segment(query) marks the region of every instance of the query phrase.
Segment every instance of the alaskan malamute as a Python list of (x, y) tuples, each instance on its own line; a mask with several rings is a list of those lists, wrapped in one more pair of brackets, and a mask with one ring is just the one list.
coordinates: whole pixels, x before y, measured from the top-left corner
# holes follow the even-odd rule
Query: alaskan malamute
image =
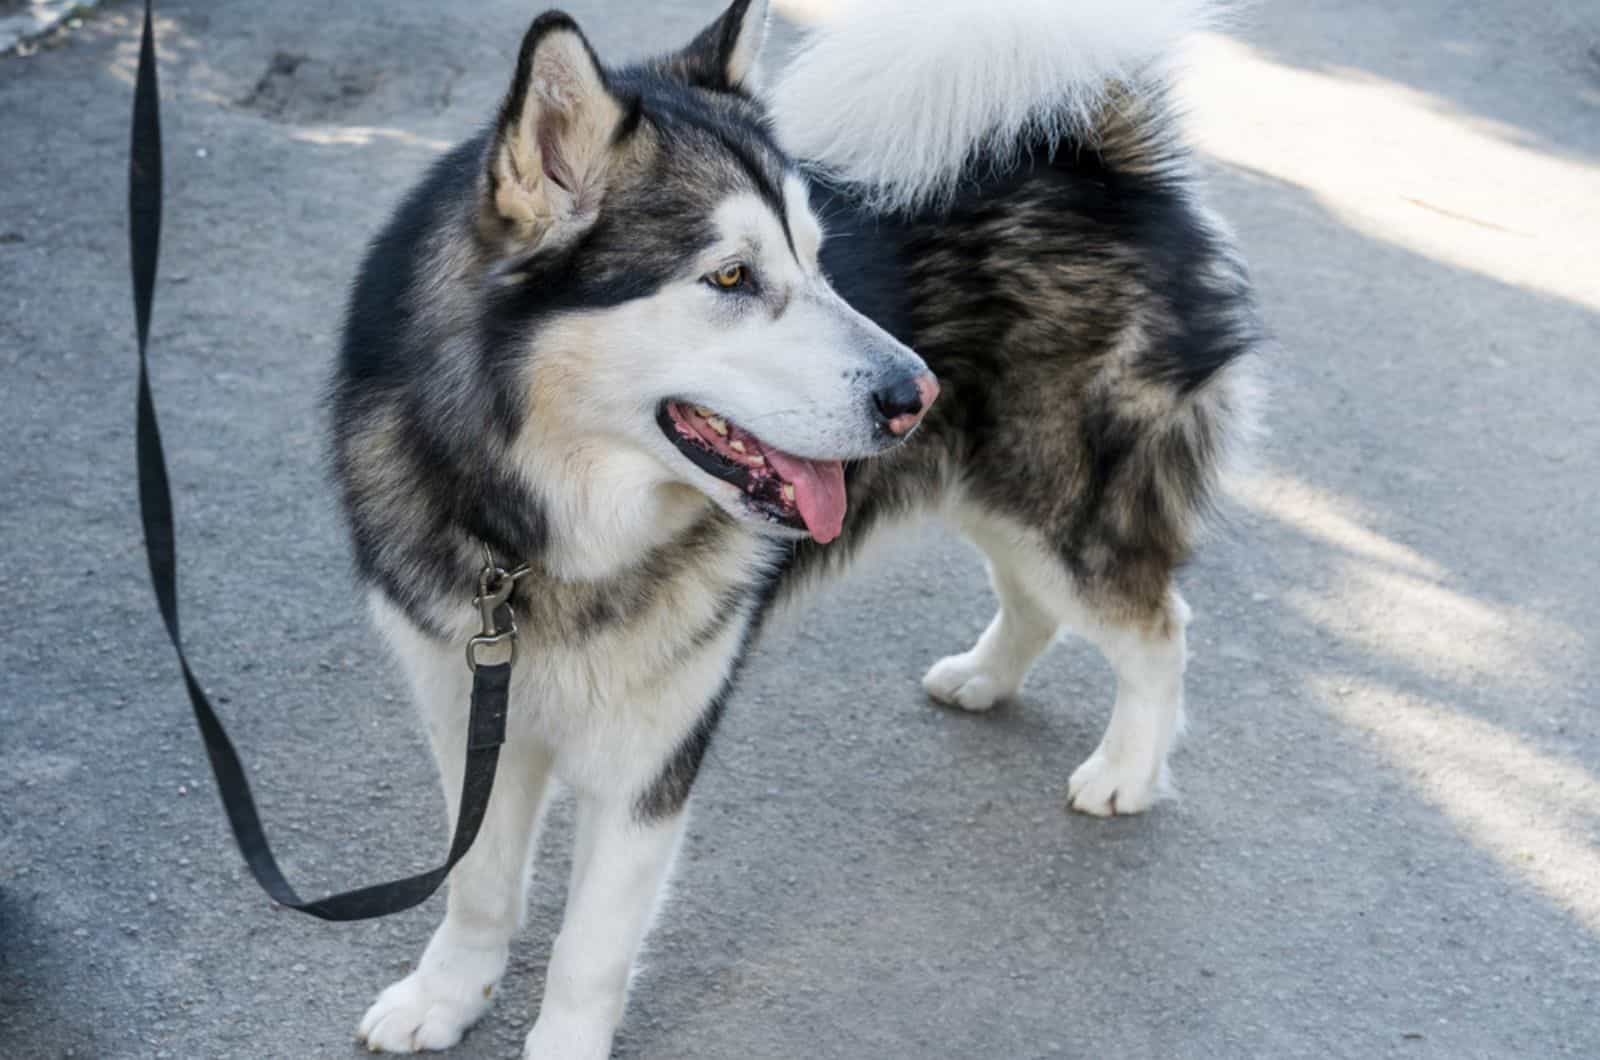
[(922, 682), (933, 699), (979, 712), (1006, 698), (1063, 626), (1098, 646), (1116, 672), (1117, 697), (1103, 742), (1069, 777), (1069, 806), (1094, 815), (1140, 813), (1158, 797), (1181, 714), (1187, 608), (1174, 587), (1243, 416), (1244, 369), (1260, 339), (1246, 272), (1221, 224), (1201, 206), (1169, 97), (1169, 59), (1180, 35), (1205, 13), (1203, 0), (876, 0), (849, 7), (817, 31), (767, 92), (753, 81), (767, 18), (765, 0), (738, 0), (682, 51), (630, 67), (605, 67), (567, 15), (546, 13), (526, 33), (508, 93), (488, 128), (441, 159), (376, 240), (355, 287), (333, 393), (335, 460), (359, 567), (379, 623), (415, 688), (452, 808), (460, 790), (470, 678), (462, 647), (479, 629), (473, 599), (485, 558), (529, 568), (512, 598), (521, 640), (498, 783), (477, 845), (452, 874), (447, 913), (413, 973), (383, 991), (359, 1026), (371, 1049), (403, 1052), (450, 1047), (488, 1007), (522, 914), (531, 843), (551, 777), (576, 793), (577, 833), (572, 882), (526, 1057), (567, 1060), (608, 1056), (635, 957), (684, 824), (686, 800), (740, 664), (767, 611), (799, 583), (840, 568), (874, 525), (926, 511), (944, 515), (986, 554), (1000, 610), (973, 648), (934, 663)]

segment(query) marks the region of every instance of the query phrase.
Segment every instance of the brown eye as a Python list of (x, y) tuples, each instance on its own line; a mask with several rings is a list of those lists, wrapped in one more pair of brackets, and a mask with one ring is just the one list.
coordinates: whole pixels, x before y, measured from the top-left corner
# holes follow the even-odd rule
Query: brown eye
[(710, 274), (706, 279), (714, 286), (723, 290), (731, 290), (743, 286), (747, 279), (747, 270), (743, 264), (730, 264)]

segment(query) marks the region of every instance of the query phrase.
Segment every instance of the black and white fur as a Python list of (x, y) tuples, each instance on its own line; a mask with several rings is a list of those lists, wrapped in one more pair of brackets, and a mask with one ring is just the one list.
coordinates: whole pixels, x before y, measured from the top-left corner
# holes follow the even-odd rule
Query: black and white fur
[[(986, 553), (1001, 609), (974, 648), (934, 664), (923, 682), (934, 699), (981, 711), (1014, 692), (1032, 662), (1064, 627), (1099, 646), (1117, 672), (1117, 699), (1103, 743), (1070, 777), (1070, 805), (1091, 814), (1139, 813), (1159, 795), (1181, 715), (1187, 608), (1174, 587), (1243, 416), (1244, 364), (1259, 339), (1245, 272), (1220, 224), (1200, 206), (1167, 99), (1165, 62), (1181, 33), (1205, 13), (1200, 3), (886, 0), (860, 5), (820, 32), (765, 98), (752, 88), (766, 17), (763, 0), (738, 0), (683, 51), (630, 68), (604, 68), (570, 18), (542, 15), (526, 35), (510, 91), (492, 126), (439, 161), (375, 243), (355, 288), (333, 394), (335, 463), (371, 608), (415, 688), (454, 818), (470, 679), (461, 648), (477, 627), (471, 600), (484, 553), (533, 568), (513, 599), (521, 631), (506, 749), (478, 844), (452, 875), (447, 914), (413, 973), (384, 990), (360, 1024), (371, 1049), (402, 1052), (450, 1047), (487, 1008), (520, 920), (532, 841), (552, 779), (576, 793), (578, 833), (567, 906), (526, 1057), (607, 1057), (634, 961), (684, 824), (686, 799), (743, 657), (771, 605), (844, 562), (876, 524), (925, 512), (944, 514)], [(672, 431), (666, 411), (701, 406), (748, 430), (767, 450), (844, 466), (848, 497), (840, 540), (820, 545), (737, 474), (719, 475)]]

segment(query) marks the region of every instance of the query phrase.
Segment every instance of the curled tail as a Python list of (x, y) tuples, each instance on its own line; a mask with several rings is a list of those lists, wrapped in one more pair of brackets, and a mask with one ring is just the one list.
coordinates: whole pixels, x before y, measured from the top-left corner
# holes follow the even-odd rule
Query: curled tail
[(770, 93), (780, 139), (792, 153), (825, 169), (834, 179), (857, 186), (866, 200), (881, 210), (908, 210), (947, 201), (971, 162), (1002, 170), (1024, 149), (1041, 143), (1051, 150), (1065, 141), (1100, 142), (1107, 113), (1127, 119), (1142, 111), (1140, 93), (1162, 86), (1183, 36), (1214, 21), (1217, 0), (856, 0), (808, 39)]

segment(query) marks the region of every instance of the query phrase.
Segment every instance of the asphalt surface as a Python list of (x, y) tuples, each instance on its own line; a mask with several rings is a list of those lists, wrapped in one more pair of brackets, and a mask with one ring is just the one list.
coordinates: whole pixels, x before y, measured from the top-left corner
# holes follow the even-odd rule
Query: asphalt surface
[[(673, 891), (648, 947), (616, 1051), (622, 1057), (1354, 1057), (1600, 1057), (1600, 652), (1596, 649), (1600, 448), (1600, 9), (1591, 3), (1311, 2), (1265, 6), (1196, 50), (1190, 100), (1217, 204), (1240, 230), (1276, 340), (1260, 457), (1184, 586), (1195, 611), (1189, 733), (1173, 762), (1183, 797), (1144, 817), (1103, 822), (1064, 813), (1066, 777), (1096, 743), (1109, 706), (1110, 674), (1089, 649), (1063, 644), (1037, 668), (1017, 702), (981, 718), (930, 708), (917, 685), (926, 664), (971, 642), (993, 606), (975, 555), (937, 530), (901, 538), (760, 648), (702, 776)], [(443, 904), (377, 923), (332, 926), (269, 908), (233, 851), (142, 570), (132, 478), (133, 349), (124, 220), (134, 5), (111, 2), (30, 56), (0, 59), (0, 885), (0, 1057), (352, 1057), (359, 1014), (417, 956)], [(246, 755), (281, 854), (308, 891), (366, 882), (431, 864), (446, 838), (433, 772), (403, 694), (359, 608), (322, 458), (319, 393), (334, 346), (343, 291), (366, 238), (430, 157), (485, 119), (509, 71), (527, 3), (173, 1), (161, 5), (168, 210), (152, 349), (177, 498), (190, 644)], [(565, 880), (568, 815), (559, 809), (545, 838), (527, 926), (498, 1005), (455, 1055), (514, 1057), (533, 1014)], [(713, 15), (711, 0), (642, 5), (572, 2), (604, 56), (673, 47)]]

